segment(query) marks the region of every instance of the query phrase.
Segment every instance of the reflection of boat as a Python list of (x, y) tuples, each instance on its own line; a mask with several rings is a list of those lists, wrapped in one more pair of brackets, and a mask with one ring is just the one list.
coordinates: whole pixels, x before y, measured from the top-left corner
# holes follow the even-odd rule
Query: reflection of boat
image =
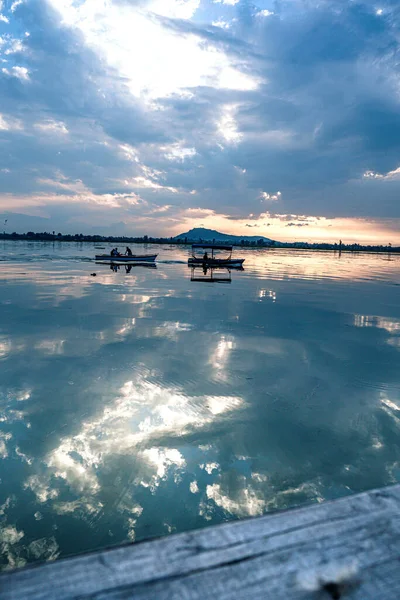
[(132, 262), (128, 263), (126, 260), (124, 263), (117, 263), (113, 261), (96, 261), (96, 265), (105, 265), (109, 266), (111, 270), (118, 271), (122, 265), (125, 269), (125, 272), (128, 273), (130, 272), (132, 268), (138, 268), (156, 269), (157, 265), (153, 262)]
[(226, 276), (222, 276), (222, 274), (218, 274), (214, 275), (214, 271), (217, 270), (213, 268), (207, 269), (208, 268), (201, 269), (197, 269), (197, 274), (195, 267), (192, 267), (191, 278), (191, 282), (204, 282), (227, 283), (231, 283), (231, 273), (229, 269), (220, 269), (227, 272)]
[[(192, 244), (192, 256), (188, 260), (188, 264), (191, 266), (198, 266), (215, 267), (221, 266), (230, 267), (242, 267), (243, 263), (245, 259), (236, 259), (232, 258), (232, 253), (233, 247), (225, 245), (203, 244)], [(219, 250), (229, 252), (229, 256), (226, 258), (217, 258), (214, 252)], [(205, 250), (204, 256), (196, 256), (196, 250), (200, 249)], [(208, 255), (207, 250), (211, 250), (211, 256)]]
[(132, 262), (132, 263), (141, 262), (154, 262), (158, 254), (148, 255), (120, 255), (118, 256), (102, 254), (100, 255), (96, 255), (95, 258), (96, 261), (109, 261), (121, 263)]
[(191, 282), (206, 282), (227, 283), (231, 283), (231, 270), (239, 271), (238, 270), (244, 271), (243, 267), (208, 267), (205, 265), (191, 265)]

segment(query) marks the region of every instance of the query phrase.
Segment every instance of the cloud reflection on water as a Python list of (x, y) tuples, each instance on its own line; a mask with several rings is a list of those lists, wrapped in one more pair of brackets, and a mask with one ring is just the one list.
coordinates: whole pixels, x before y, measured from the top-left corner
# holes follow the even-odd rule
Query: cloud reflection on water
[[(398, 309), (395, 265), (379, 256), (341, 258), (329, 253), (258, 253), (246, 253), (246, 271), (233, 275), (231, 287), (191, 283), (186, 265), (178, 262), (129, 276), (100, 270), (95, 280), (90, 278), (92, 263), (70, 264), (68, 259), (23, 265), (25, 275), (12, 276), (16, 266), (6, 262), (0, 276), (5, 284), (0, 325), (2, 377), (0, 381), (0, 475), (3, 485), (0, 494), (3, 564), (15, 565), (126, 541), (159, 535), (309, 502), (316, 502), (400, 479), (398, 446), (400, 393), (398, 340), (400, 317)], [(176, 249), (176, 259), (184, 257), (183, 249)]]

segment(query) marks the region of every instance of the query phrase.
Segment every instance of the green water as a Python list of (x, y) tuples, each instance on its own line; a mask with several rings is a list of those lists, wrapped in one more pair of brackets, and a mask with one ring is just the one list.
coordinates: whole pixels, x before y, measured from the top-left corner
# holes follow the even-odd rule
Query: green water
[(235, 254), (245, 257), (245, 271), (213, 272), (228, 281), (218, 283), (196, 270), (194, 282), (187, 264), (188, 251), (181, 247), (151, 246), (146, 250), (159, 252), (157, 269), (134, 267), (127, 273), (124, 266), (115, 273), (106, 265), (95, 265), (93, 244), (5, 243), (1, 246), (0, 281), (0, 561), (3, 568), (210, 525), (288, 507), (334, 498), (399, 481), (400, 355), (400, 256), (345, 254), (283, 250), (250, 251), (237, 249)]

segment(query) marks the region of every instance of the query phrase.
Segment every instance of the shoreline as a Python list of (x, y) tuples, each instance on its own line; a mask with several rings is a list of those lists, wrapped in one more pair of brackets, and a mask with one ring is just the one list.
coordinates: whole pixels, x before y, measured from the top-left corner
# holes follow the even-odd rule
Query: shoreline
[[(109, 236), (105, 237), (93, 235), (61, 235), (63, 236), (41, 233), (32, 235), (22, 234), (9, 234), (1, 233), (0, 240), (7, 241), (78, 243), (109, 244), (119, 243), (120, 244), (145, 244), (170, 245), (190, 247), (194, 243), (214, 243), (208, 240), (185, 240), (169, 238), (133, 237), (119, 237)], [(400, 254), (400, 246), (380, 245), (341, 244), (298, 242), (274, 242), (270, 244), (244, 241), (240, 243), (233, 241), (220, 241), (216, 240), (217, 245), (229, 245), (246, 250), (249, 249), (284, 249), (324, 251), (329, 251), (337, 253), (352, 253), (356, 252), (375, 253)]]

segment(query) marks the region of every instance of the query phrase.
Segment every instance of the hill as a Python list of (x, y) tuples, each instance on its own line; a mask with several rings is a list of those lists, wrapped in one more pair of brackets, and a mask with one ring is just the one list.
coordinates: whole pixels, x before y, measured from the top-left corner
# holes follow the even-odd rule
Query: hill
[(186, 240), (192, 242), (207, 242), (240, 243), (242, 239), (246, 242), (257, 242), (262, 239), (265, 244), (272, 244), (274, 240), (261, 236), (240, 236), (222, 233), (215, 230), (203, 228), (194, 228), (187, 232), (175, 236), (174, 240)]

